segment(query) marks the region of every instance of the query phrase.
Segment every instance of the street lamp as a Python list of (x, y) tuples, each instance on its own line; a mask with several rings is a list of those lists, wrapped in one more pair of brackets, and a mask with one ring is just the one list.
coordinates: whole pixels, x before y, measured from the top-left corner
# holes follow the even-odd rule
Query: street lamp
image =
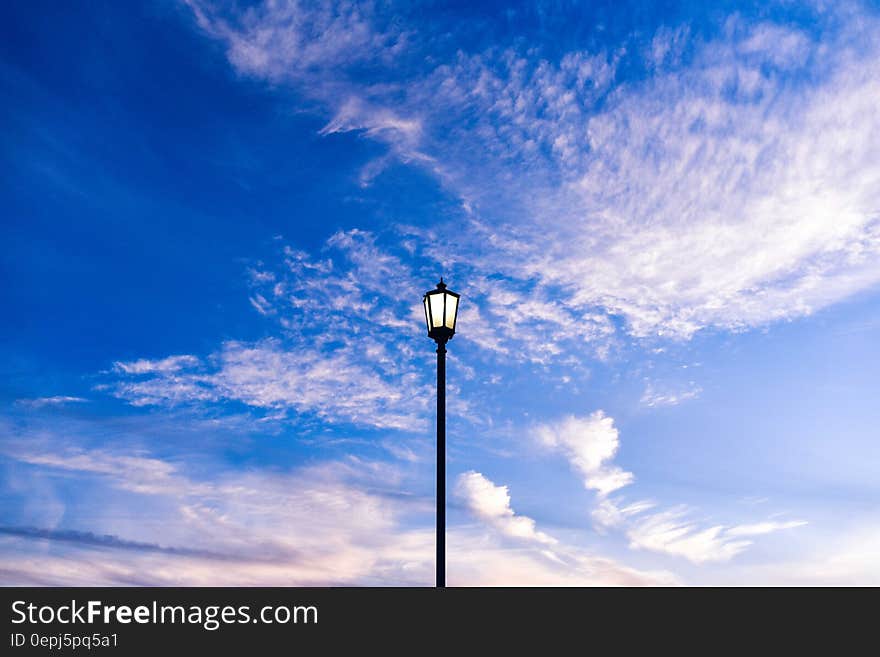
[(445, 368), (446, 342), (454, 337), (460, 295), (448, 290), (441, 277), (436, 289), (426, 292), (423, 299), (428, 335), (437, 343), (437, 421), (436, 532), (436, 587), (445, 587), (445, 429)]

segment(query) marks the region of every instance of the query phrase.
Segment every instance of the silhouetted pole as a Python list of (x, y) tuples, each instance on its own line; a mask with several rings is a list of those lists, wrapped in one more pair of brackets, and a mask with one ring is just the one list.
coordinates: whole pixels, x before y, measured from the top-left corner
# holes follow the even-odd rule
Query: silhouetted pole
[(446, 421), (445, 385), (446, 371), (446, 344), (454, 336), (455, 332), (460, 295), (449, 290), (441, 278), (435, 289), (430, 290), (423, 295), (423, 302), (428, 336), (437, 343), (437, 452), (436, 475), (436, 576), (435, 583), (438, 588), (444, 588), (446, 583), (445, 531), (446, 507), (446, 470), (445, 455)]
[(446, 342), (437, 342), (437, 433), (436, 516), (437, 520), (436, 529), (436, 587), (445, 587), (446, 580), (445, 575), (445, 519), (446, 503), (445, 490), (446, 486), (445, 427), (445, 413), (446, 409), (445, 396)]

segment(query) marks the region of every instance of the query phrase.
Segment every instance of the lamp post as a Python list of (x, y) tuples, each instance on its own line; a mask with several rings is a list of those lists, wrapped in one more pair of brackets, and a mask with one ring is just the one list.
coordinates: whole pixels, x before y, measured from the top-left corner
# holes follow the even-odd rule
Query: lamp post
[(445, 377), (446, 343), (454, 336), (460, 295), (448, 290), (441, 277), (436, 289), (426, 292), (423, 298), (428, 335), (437, 343), (437, 418), (436, 533), (436, 587), (445, 587), (445, 490), (446, 486), (445, 465)]

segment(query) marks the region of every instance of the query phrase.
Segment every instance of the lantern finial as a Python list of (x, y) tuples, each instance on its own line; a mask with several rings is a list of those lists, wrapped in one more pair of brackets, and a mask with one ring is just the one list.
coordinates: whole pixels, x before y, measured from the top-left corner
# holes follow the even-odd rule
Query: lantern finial
[(443, 278), (441, 275), (440, 281), (437, 285), (437, 289), (444, 290), (445, 290), (447, 286), (446, 285), (443, 280)]

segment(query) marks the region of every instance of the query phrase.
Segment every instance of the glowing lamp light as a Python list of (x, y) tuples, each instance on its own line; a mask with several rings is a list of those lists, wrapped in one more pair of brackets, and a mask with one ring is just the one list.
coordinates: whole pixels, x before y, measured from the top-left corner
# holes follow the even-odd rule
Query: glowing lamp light
[(454, 336), (460, 295), (449, 290), (441, 278), (435, 289), (425, 293), (423, 299), (428, 335), (438, 343), (444, 343)]

